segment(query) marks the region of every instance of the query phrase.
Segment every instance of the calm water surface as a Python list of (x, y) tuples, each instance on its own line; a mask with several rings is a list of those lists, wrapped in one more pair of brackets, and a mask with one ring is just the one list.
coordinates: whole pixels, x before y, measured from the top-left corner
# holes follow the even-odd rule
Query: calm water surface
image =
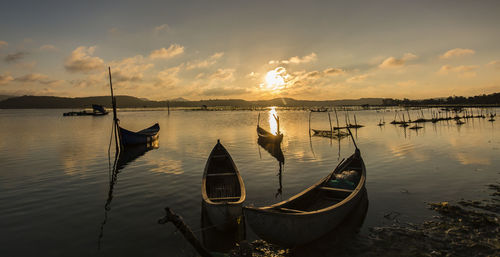
[[(247, 189), (247, 204), (261, 206), (283, 200), (301, 191), (329, 173), (341, 159), (352, 154), (354, 148), (350, 139), (340, 141), (308, 136), (309, 112), (278, 110), (281, 131), (285, 134), (282, 147), (285, 158), (280, 187), (278, 161), (257, 144), (256, 124), (258, 112), (254, 111), (172, 111), (169, 116), (166, 111), (118, 111), (122, 127), (136, 131), (159, 121), (161, 129), (158, 148), (149, 151), (122, 166), (112, 190), (112, 198), (108, 198), (110, 189), (108, 149), (113, 117), (62, 117), (63, 110), (0, 110), (0, 256), (194, 256), (194, 251), (172, 224), (160, 225), (156, 221), (164, 215), (163, 207), (168, 206), (181, 215), (197, 234), (201, 236), (201, 179), (206, 160), (217, 139), (228, 149), (240, 171)], [(426, 202), (488, 198), (487, 185), (500, 182), (500, 133), (498, 121), (492, 123), (484, 119), (472, 119), (458, 127), (454, 121), (425, 124), (423, 130), (413, 131), (388, 124), (383, 127), (375, 126), (382, 117), (388, 122), (394, 118), (394, 111), (371, 111), (356, 111), (357, 122), (367, 126), (353, 132), (366, 164), (369, 207), (361, 232), (366, 234), (367, 228), (393, 223), (383, 216), (392, 212), (401, 222), (421, 222), (435, 214), (426, 209)], [(327, 113), (312, 113), (312, 128), (329, 129)], [(261, 125), (268, 128), (267, 113), (261, 113)], [(248, 228), (247, 239), (257, 239)]]

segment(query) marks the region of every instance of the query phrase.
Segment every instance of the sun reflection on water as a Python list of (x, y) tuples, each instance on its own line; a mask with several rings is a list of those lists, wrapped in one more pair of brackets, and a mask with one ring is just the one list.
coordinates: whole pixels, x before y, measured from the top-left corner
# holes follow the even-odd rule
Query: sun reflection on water
[(278, 133), (278, 126), (277, 121), (275, 117), (278, 117), (278, 115), (276, 111), (276, 107), (271, 107), (269, 111), (269, 118), (270, 132), (275, 135), (279, 134)]

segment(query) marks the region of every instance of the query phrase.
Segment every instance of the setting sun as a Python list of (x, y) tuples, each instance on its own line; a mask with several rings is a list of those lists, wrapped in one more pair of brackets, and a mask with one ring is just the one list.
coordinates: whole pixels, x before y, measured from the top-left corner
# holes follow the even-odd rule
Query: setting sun
[(287, 79), (286, 71), (284, 68), (280, 67), (273, 70), (270, 70), (266, 75), (265, 80), (265, 84), (266, 88), (275, 91), (281, 90), (281, 89), (285, 88), (286, 84), (286, 77)]

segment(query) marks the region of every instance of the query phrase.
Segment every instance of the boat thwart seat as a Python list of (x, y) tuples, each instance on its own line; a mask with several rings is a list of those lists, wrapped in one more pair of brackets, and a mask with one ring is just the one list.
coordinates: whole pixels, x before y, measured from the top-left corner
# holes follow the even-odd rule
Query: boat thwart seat
[(230, 173), (220, 173), (208, 174), (206, 175), (207, 177), (212, 176), (223, 176), (236, 175), (236, 173), (232, 172), (228, 172)]
[(319, 189), (324, 190), (332, 191), (343, 192), (350, 193), (354, 191), (354, 190), (347, 189), (335, 188), (331, 187), (327, 187), (323, 186), (324, 187), (319, 187)]
[(209, 199), (213, 201), (216, 200), (237, 200), (241, 198), (238, 196), (234, 196), (236, 197), (209, 197)]

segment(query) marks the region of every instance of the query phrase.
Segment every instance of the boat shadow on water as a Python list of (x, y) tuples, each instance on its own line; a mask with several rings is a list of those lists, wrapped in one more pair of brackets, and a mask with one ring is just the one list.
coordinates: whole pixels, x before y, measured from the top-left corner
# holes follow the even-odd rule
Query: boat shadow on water
[(277, 190), (277, 194), (276, 192), (275, 197), (282, 195), (282, 173), (284, 165), (285, 159), (285, 158), (280, 145), (272, 142), (267, 141), (261, 138), (259, 138), (257, 142), (258, 142), (259, 146), (266, 150), (269, 154), (277, 160), (279, 165), (279, 170), (277, 175), (279, 178), (279, 187)]
[(360, 201), (357, 205), (338, 226), (320, 238), (313, 241), (307, 244), (290, 249), (289, 254), (292, 256), (350, 256), (350, 250), (355, 249), (358, 242), (356, 238), (365, 220), (369, 206), (367, 190), (365, 189), (361, 197)]
[(118, 179), (118, 175), (126, 166), (145, 154), (147, 152), (151, 150), (159, 148), (159, 144), (158, 140), (156, 140), (147, 144), (131, 146), (122, 149), (116, 154), (112, 167), (110, 161), (109, 168), (109, 186), (108, 195), (104, 207), (105, 211), (103, 221), (101, 222), (100, 231), (98, 238), (98, 250), (101, 249), (102, 243), (102, 239), (104, 235), (104, 227), (108, 220), (108, 213), (111, 209), (111, 205), (113, 198), (114, 187)]
[(201, 231), (202, 243), (205, 248), (209, 251), (213, 253), (226, 253), (233, 249), (242, 241), (246, 239), (246, 229), (244, 220), (243, 216), (238, 219), (235, 226), (227, 228), (222, 230), (217, 228), (210, 219), (206, 209), (203, 203), (201, 205), (201, 225), (202, 223)]

